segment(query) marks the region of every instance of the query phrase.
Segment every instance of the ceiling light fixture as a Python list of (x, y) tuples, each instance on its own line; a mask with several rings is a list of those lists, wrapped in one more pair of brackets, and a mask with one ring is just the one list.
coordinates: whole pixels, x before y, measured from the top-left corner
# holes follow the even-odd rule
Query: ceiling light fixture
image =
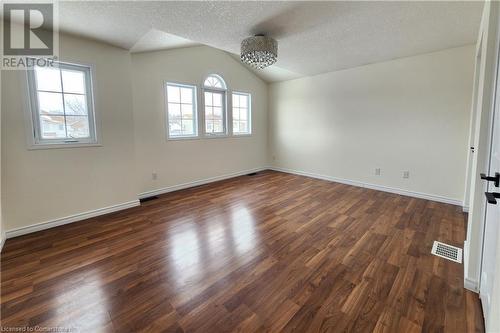
[(262, 69), (271, 65), (275, 63), (277, 59), (278, 44), (276, 40), (270, 37), (262, 35), (255, 35), (255, 36), (244, 39), (241, 44), (241, 61), (257, 69)]

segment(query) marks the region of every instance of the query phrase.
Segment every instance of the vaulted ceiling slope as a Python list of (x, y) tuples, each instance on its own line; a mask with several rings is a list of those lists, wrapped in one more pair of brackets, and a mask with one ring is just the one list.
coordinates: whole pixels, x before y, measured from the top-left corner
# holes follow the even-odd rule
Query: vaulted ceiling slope
[(277, 64), (259, 73), (266, 81), (276, 81), (316, 74), (464, 45), (476, 42), (483, 3), (476, 1), (472, 2), (408, 1), (399, 2), (353, 1), (340, 2), (228, 1), (210, 1), (204, 2), (192, 1), (66, 1), (59, 4), (60, 30), (100, 40), (135, 52), (203, 44), (223, 50), (235, 55), (239, 53), (241, 39), (257, 33), (267, 34), (279, 40), (279, 55)]

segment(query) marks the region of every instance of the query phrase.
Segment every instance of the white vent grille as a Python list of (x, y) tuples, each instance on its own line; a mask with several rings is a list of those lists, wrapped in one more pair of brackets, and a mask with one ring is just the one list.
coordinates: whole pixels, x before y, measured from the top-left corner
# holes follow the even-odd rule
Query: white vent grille
[(462, 261), (462, 249), (441, 242), (435, 241), (434, 242), (431, 253), (437, 256), (456, 262), (461, 263)]

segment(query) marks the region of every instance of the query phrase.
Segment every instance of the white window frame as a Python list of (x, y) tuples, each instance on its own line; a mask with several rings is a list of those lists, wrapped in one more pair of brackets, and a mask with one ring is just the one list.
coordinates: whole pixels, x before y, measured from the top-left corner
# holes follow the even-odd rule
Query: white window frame
[[(198, 101), (198, 89), (196, 85), (176, 82), (170, 81), (166, 81), (164, 85), (165, 100), (166, 120), (166, 128), (167, 140), (185, 140), (194, 139), (199, 137), (199, 126)], [(171, 136), (169, 128), (169, 115), (168, 104), (169, 104), (168, 97), (168, 89), (167, 89), (169, 85), (181, 88), (187, 88), (192, 89), (193, 93), (193, 107), (194, 125), (193, 123), (194, 134), (190, 135), (181, 135)]]
[[(96, 123), (96, 119), (94, 103), (93, 66), (89, 65), (65, 62), (54, 62), (54, 67), (83, 72), (85, 79), (85, 92), (87, 103), (87, 107), (89, 127), (89, 138), (66, 138), (48, 139), (42, 138), (41, 132), (40, 113), (38, 103), (38, 91), (34, 68), (26, 70), (28, 88), (30, 121), (31, 132), (30, 139), (32, 149), (45, 148), (58, 148), (77, 147), (94, 146), (99, 145)], [(61, 92), (64, 97), (64, 88), (61, 81)], [(63, 96), (63, 108), (65, 107)]]
[[(231, 94), (231, 122), (232, 128), (231, 128), (233, 137), (234, 136), (240, 137), (243, 136), (251, 136), (252, 134), (252, 97), (251, 93), (244, 92), (238, 91), (232, 91)], [(248, 100), (248, 106), (247, 104), (248, 110), (247, 120), (248, 122), (248, 132), (244, 133), (238, 133), (234, 131), (233, 124), (232, 124), (234, 120), (233, 117), (233, 113), (234, 105), (232, 105), (232, 99), (233, 95), (240, 95), (247, 96)]]
[[(205, 76), (201, 85), (202, 87), (202, 102), (203, 108), (200, 112), (202, 115), (202, 127), (203, 133), (205, 137), (210, 138), (227, 137), (229, 132), (228, 127), (228, 109), (227, 104), (228, 88), (227, 84), (221, 75), (212, 73)], [(206, 131), (205, 109), (206, 105), (205, 100), (205, 92), (216, 93), (222, 93), (222, 102), (223, 128), (223, 133), (210, 133)], [(207, 87), (205, 85), (205, 80), (212, 76), (216, 77), (223, 83), (223, 88)]]

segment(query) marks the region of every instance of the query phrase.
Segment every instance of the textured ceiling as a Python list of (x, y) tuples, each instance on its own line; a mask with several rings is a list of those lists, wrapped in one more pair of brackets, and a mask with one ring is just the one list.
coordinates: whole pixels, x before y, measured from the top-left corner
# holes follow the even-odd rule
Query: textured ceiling
[(193, 46), (198, 45), (198, 43), (162, 31), (154, 29), (151, 29), (138, 40), (130, 49), (131, 52), (142, 52), (163, 49), (175, 48)]
[(374, 2), (303, 2), (245, 1), (241, 2), (141, 1), (130, 2), (116, 1), (69, 1), (59, 3), (60, 23), (61, 30), (103, 41), (135, 52), (200, 44), (208, 45), (238, 55), (241, 39), (257, 33), (264, 33), (276, 38), (280, 44), (277, 64), (259, 73), (266, 81), (275, 81), (316, 74), (469, 44), (476, 41), (483, 2)]

